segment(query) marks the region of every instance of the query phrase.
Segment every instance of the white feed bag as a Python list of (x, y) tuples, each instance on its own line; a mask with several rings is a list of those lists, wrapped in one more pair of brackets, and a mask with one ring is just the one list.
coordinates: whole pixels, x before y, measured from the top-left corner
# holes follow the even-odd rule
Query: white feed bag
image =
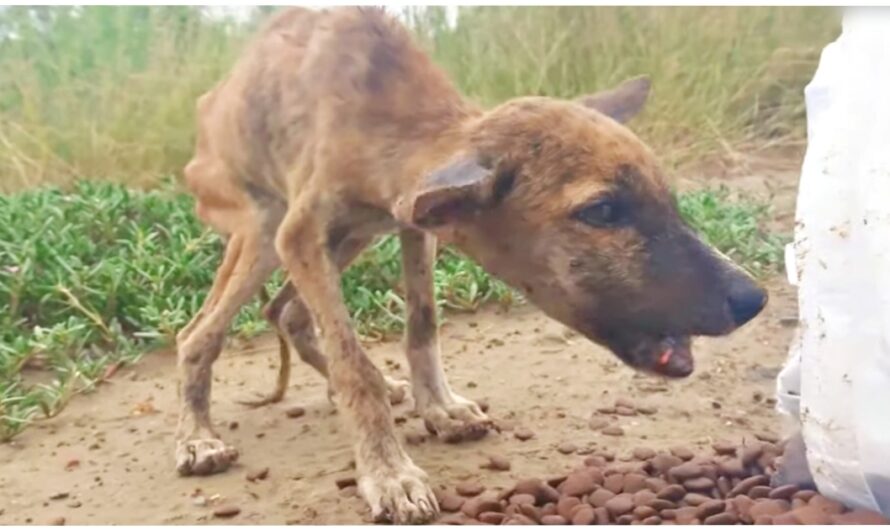
[(815, 77), (805, 90), (808, 126), (808, 146), (802, 169), (797, 208), (794, 243), (786, 254), (789, 280), (798, 286), (800, 326), (786, 367), (779, 378), (779, 410), (799, 417), (811, 471), (821, 493), (848, 504), (890, 514), (890, 12), (878, 9), (864, 9), (845, 12), (842, 36), (824, 49)]

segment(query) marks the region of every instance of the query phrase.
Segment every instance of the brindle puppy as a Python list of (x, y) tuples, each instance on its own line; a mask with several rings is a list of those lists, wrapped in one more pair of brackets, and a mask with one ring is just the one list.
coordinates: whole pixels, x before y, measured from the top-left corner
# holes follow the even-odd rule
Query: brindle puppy
[(448, 79), (412, 41), (409, 31), (378, 9), (345, 8), (326, 11), (287, 9), (273, 18), (224, 81), (198, 101), (198, 147), (184, 174), (202, 220), (229, 238), (222, 263), (201, 312), (178, 335), (182, 406), (176, 449), (177, 469), (184, 474), (208, 474), (226, 469), (238, 454), (214, 432), (209, 413), (211, 371), (230, 321), (278, 267), (286, 268), (290, 281), (268, 312), (299, 353), (329, 378), (343, 416), (355, 428), (359, 489), (377, 518), (417, 523), (435, 517), (437, 504), (424, 472), (411, 461), (394, 434), (385, 380), (361, 348), (342, 297), (339, 273), (375, 236), (396, 230), (402, 242), (407, 296), (407, 352), (416, 407), (422, 418), (446, 440), (483, 436), (490, 422), (477, 405), (451, 391), (441, 366), (434, 307), (432, 273), (437, 237), (452, 243), (491, 272), (517, 288), (546, 313), (606, 347), (632, 367), (676, 378), (692, 373), (691, 336), (727, 334), (756, 315), (766, 303), (766, 293), (751, 278), (703, 242), (683, 222), (655, 156), (633, 133), (619, 123), (637, 113), (648, 95), (649, 81), (637, 78), (613, 90), (572, 102), (540, 97), (516, 99), (486, 111), (463, 99)]

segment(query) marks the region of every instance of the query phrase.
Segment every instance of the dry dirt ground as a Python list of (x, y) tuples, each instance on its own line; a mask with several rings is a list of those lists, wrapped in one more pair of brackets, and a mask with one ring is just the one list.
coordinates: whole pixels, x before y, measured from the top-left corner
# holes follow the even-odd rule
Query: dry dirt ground
[[(246, 409), (235, 401), (271, 387), (275, 372), (275, 341), (267, 337), (226, 351), (215, 366), (212, 412), (225, 438), (242, 452), (239, 464), (220, 476), (181, 478), (174, 471), (172, 453), (176, 419), (175, 356), (171, 351), (148, 355), (134, 367), (123, 370), (95, 393), (77, 398), (58, 418), (42, 422), (0, 449), (0, 524), (47, 523), (62, 516), (68, 524), (191, 524), (208, 522), (241, 524), (326, 523), (367, 523), (368, 513), (360, 499), (338, 492), (335, 479), (352, 476), (351, 438), (327, 400), (323, 381), (305, 365), (296, 364), (285, 402), (257, 410)], [(772, 300), (763, 315), (729, 338), (697, 340), (697, 372), (685, 381), (664, 381), (634, 373), (603, 350), (575, 336), (528, 305), (501, 312), (491, 309), (473, 315), (451, 316), (442, 328), (443, 359), (454, 389), (465, 396), (485, 399), (505, 430), (477, 442), (451, 446), (432, 439), (407, 448), (416, 462), (428, 472), (434, 485), (445, 485), (472, 478), (494, 489), (524, 477), (553, 475), (576, 465), (582, 456), (560, 454), (554, 448), (564, 441), (621, 454), (637, 446), (664, 448), (679, 445), (704, 448), (717, 439), (737, 440), (758, 431), (778, 431), (777, 419), (771, 400), (776, 375), (785, 358), (796, 312), (795, 292), (779, 274), (768, 282)], [(777, 228), (791, 232), (799, 156), (780, 166), (745, 159), (731, 169), (710, 172), (718, 180), (750, 194), (772, 197)], [(407, 378), (407, 367), (398, 342), (369, 345), (370, 356), (386, 373)], [(654, 415), (614, 416), (595, 413), (596, 408), (612, 404), (620, 396), (658, 408)], [(395, 407), (400, 435), (425, 432), (421, 420), (412, 417), (407, 403)], [(607, 436), (588, 427), (592, 415), (624, 428), (624, 436)], [(507, 472), (479, 469), (489, 455), (502, 455), (513, 463)], [(229, 519), (213, 519), (215, 507), (237, 505), (241, 513)], [(522, 442), (512, 435), (520, 427), (532, 430), (536, 437)], [(248, 473), (269, 467), (265, 480), (248, 481)], [(299, 404), (306, 414), (292, 419), (284, 411)], [(681, 187), (695, 187), (711, 179), (695, 178), (681, 182)]]

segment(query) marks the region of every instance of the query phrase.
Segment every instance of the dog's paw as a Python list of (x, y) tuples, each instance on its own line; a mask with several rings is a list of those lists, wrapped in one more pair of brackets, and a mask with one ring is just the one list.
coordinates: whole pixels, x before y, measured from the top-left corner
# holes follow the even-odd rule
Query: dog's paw
[(419, 412), (428, 431), (447, 443), (455, 443), (480, 439), (486, 436), (489, 431), (494, 428), (494, 424), (475, 402), (452, 393), (442, 402), (432, 402)]
[[(395, 405), (401, 404), (406, 398), (410, 398), (410, 394), (411, 385), (408, 381), (392, 378), (388, 376), (384, 376), (386, 386), (389, 398), (390, 404)], [(336, 407), (336, 394), (331, 384), (328, 382), (327, 393), (327, 397), (330, 404)]]
[(197, 439), (177, 442), (176, 453), (176, 467), (179, 474), (184, 476), (193, 475), (209, 475), (225, 471), (237, 460), (239, 455), (237, 450), (218, 439)]
[(360, 478), (358, 484), (359, 491), (369, 505), (374, 522), (389, 522), (397, 524), (420, 524), (429, 522), (437, 517), (439, 510), (435, 495), (428, 484), (426, 474), (408, 459), (395, 466), (385, 465), (375, 466)]
[(387, 389), (390, 403), (393, 405), (401, 404), (410, 394), (411, 385), (408, 381), (392, 378), (388, 376), (384, 376), (385, 382)]

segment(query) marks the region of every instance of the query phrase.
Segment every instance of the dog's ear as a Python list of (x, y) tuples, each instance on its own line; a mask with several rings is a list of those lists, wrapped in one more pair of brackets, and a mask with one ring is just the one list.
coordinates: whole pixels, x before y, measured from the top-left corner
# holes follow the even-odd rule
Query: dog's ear
[(625, 123), (641, 111), (647, 100), (651, 86), (651, 82), (648, 76), (640, 76), (625, 81), (611, 89), (580, 97), (576, 101), (585, 106), (596, 110), (608, 116), (621, 123)]
[(500, 203), (510, 191), (514, 184), (516, 171), (511, 169), (498, 168), (496, 163), (490, 159), (472, 154), (461, 153), (443, 165), (424, 176), (417, 188), (399, 201), (396, 207), (395, 216), (401, 222), (425, 228), (430, 228), (444, 225), (466, 218), (483, 209), (493, 207)]

